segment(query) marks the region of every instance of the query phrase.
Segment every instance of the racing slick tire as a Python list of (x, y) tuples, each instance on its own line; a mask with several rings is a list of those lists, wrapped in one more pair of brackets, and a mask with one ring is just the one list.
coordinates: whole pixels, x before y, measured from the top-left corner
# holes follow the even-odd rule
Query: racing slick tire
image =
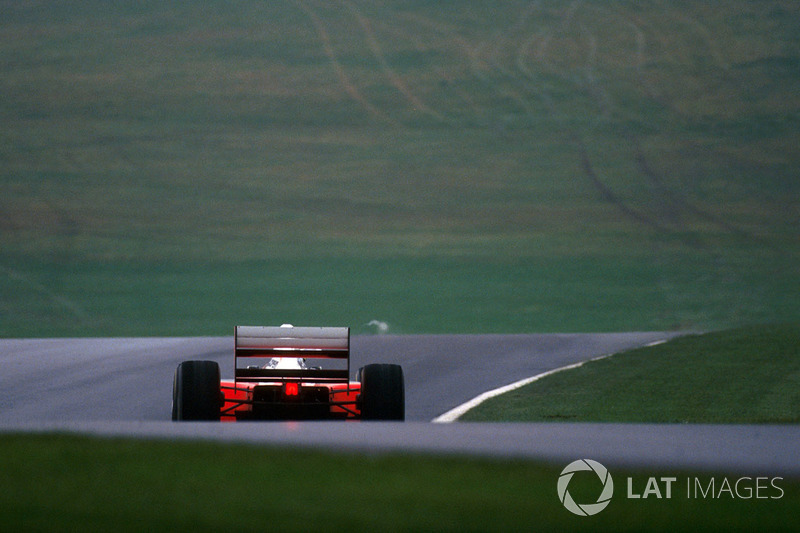
[(361, 405), (361, 419), (366, 420), (388, 420), (403, 421), (405, 417), (405, 411), (404, 378), (401, 366), (392, 364), (369, 364), (359, 370), (361, 385), (360, 401)]
[(220, 371), (218, 363), (211, 361), (186, 361), (179, 364), (175, 373), (173, 387), (172, 418), (175, 421), (219, 421), (221, 404), (220, 395)]

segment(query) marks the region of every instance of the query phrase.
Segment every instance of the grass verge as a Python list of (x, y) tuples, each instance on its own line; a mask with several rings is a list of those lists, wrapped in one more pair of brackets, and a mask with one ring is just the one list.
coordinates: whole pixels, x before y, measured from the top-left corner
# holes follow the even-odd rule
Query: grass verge
[(664, 344), (635, 350), (586, 364), (576, 369), (559, 373), (486, 402), (465, 414), (461, 419), (468, 421), (581, 421), (668, 423), (800, 423), (800, 323), (781, 325), (757, 326), (678, 338)]
[(364, 323), (376, 318), (407, 332), (629, 331), (635, 329), (717, 329), (741, 324), (798, 321), (798, 179), (800, 135), (798, 108), (800, 9), (797, 2), (728, 0), (710, 6), (695, 2), (500, 2), (393, 2), (385, 1), (232, 3), (220, 0), (181, 3), (85, 1), (78, 6), (6, 1), (0, 21), (0, 323), (0, 336), (210, 335), (225, 332), (245, 314), (249, 323)]
[[(4, 529), (54, 531), (78, 530), (107, 531), (315, 530), (418, 531), (626, 530), (679, 531), (747, 529), (784, 530), (796, 528), (795, 512), (800, 502), (800, 486), (796, 481), (776, 480), (768, 498), (713, 497), (688, 499), (678, 484), (671, 500), (633, 500), (624, 498), (625, 475), (631, 476), (636, 487), (644, 487), (647, 477), (656, 473), (612, 471), (618, 486), (609, 508), (594, 517), (578, 517), (567, 512), (558, 500), (556, 486), (561, 466), (547, 466), (535, 462), (451, 457), (341, 454), (195, 442), (175, 442), (93, 438), (64, 435), (26, 435), (0, 434), (0, 511)], [(576, 499), (591, 500), (595, 487), (570, 484), (570, 492)], [(701, 474), (704, 485), (712, 476)]]
[(357, 335), (373, 333), (366, 325), (373, 320), (386, 322), (392, 334), (427, 333), (497, 333), (694, 330), (698, 322), (719, 328), (746, 323), (781, 321), (796, 307), (789, 295), (800, 291), (800, 277), (791, 276), (790, 258), (776, 259), (773, 274), (767, 281), (757, 271), (760, 259), (741, 255), (735, 263), (721, 263), (711, 255), (677, 254), (654, 261), (644, 258), (496, 257), (312, 257), (222, 262), (182, 261), (178, 263), (139, 261), (52, 262), (46, 259), (17, 258), (0, 267), (0, 307), (0, 337), (172, 336), (227, 335), (235, 323), (349, 325)]

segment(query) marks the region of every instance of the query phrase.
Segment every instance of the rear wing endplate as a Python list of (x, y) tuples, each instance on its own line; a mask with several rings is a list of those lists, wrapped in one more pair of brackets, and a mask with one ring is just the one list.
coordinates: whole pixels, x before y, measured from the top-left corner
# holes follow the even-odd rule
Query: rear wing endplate
[[(350, 332), (348, 327), (235, 326), (235, 381), (289, 380), (349, 382), (350, 368)], [(314, 359), (338, 359), (346, 361), (346, 369), (311, 369), (298, 371), (260, 368), (239, 368), (239, 358), (259, 358), (268, 359), (282, 357)]]

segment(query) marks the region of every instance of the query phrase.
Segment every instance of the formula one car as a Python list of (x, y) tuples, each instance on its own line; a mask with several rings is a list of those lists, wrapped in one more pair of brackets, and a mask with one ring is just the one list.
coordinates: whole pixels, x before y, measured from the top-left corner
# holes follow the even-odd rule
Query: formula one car
[[(175, 372), (173, 387), (172, 419), (177, 421), (198, 420), (229, 421), (256, 420), (320, 420), (324, 419), (361, 420), (404, 420), (405, 411), (403, 371), (398, 364), (369, 364), (359, 369), (355, 381), (350, 381), (350, 333), (348, 327), (296, 327), (284, 325), (279, 327), (236, 326), (234, 337), (234, 380), (220, 380), (220, 366), (214, 361), (187, 361), (180, 363)], [(314, 359), (318, 366), (308, 364)]]

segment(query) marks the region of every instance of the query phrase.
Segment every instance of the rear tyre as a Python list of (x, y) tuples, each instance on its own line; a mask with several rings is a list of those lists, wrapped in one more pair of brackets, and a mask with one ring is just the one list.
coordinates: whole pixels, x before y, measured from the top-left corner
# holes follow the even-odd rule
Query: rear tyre
[(361, 418), (365, 420), (391, 420), (402, 421), (405, 417), (404, 386), (404, 378), (401, 366), (390, 364), (369, 364), (360, 370), (361, 391), (360, 395), (361, 407)]
[(172, 419), (176, 421), (219, 421), (221, 404), (220, 397), (220, 374), (219, 365), (213, 361), (187, 361), (179, 364), (175, 372), (173, 388)]

